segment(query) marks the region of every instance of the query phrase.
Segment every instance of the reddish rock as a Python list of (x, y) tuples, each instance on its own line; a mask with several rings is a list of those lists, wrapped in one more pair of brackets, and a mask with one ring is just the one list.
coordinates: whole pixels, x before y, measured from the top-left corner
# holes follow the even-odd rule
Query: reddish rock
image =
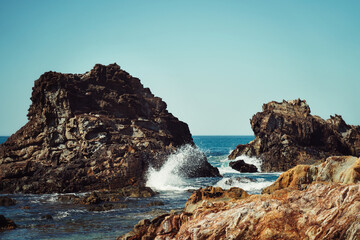
[(236, 149), (229, 155), (229, 159), (234, 159), (239, 156), (244, 155), (257, 157), (263, 160), (261, 167), (262, 171), (285, 171), (299, 164), (311, 164), (323, 162), (327, 157), (337, 155), (347, 155), (360, 156), (360, 127), (346, 124), (340, 115), (331, 116), (329, 120), (324, 120), (317, 116), (310, 114), (310, 109), (305, 100), (297, 100), (278, 102), (271, 102), (263, 105), (263, 111), (254, 115), (251, 120), (251, 125), (255, 135), (255, 139), (250, 143), (243, 145), (238, 145)]
[[(166, 110), (166, 103), (160, 98), (153, 95), (148, 88), (144, 88), (139, 79), (133, 77), (115, 64), (105, 66), (98, 64), (90, 71), (84, 74), (65, 74), (54, 72), (48, 72), (42, 75), (35, 83), (31, 98), (32, 102), (28, 114), (28, 123), (13, 135), (4, 143), (0, 145), (0, 193), (22, 192), (30, 193), (73, 192), (103, 189), (116, 189), (131, 185), (135, 186), (144, 184), (144, 176), (149, 164), (156, 168), (161, 167), (167, 156), (182, 145), (187, 144), (194, 145), (187, 124), (180, 121)], [(206, 161), (202, 161), (198, 171), (209, 177), (219, 173)]]
[(134, 227), (134, 231), (117, 239), (219, 239), (266, 240), (275, 239), (292, 240), (315, 239), (319, 240), (338, 239), (351, 240), (360, 239), (360, 217), (358, 213), (360, 209), (360, 184), (341, 185), (337, 184), (324, 184), (318, 183), (310, 185), (305, 191), (295, 190), (291, 191), (281, 190), (276, 194), (254, 195), (238, 200), (209, 202), (205, 200), (190, 213), (183, 213), (172, 215), (164, 215), (152, 220), (144, 220)]
[(360, 158), (349, 156), (334, 156), (328, 158), (325, 162), (319, 165), (299, 165), (281, 174), (277, 180), (271, 185), (267, 187), (263, 190), (263, 193), (272, 193), (278, 190), (287, 188), (301, 190), (305, 189), (311, 184), (315, 182), (340, 183), (347, 184), (360, 183)]

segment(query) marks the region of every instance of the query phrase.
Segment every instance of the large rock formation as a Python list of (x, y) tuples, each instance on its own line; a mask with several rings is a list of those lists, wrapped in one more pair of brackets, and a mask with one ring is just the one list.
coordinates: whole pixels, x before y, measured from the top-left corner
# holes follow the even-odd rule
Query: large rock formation
[(285, 171), (299, 164), (312, 164), (323, 161), (329, 156), (338, 155), (347, 155), (360, 156), (360, 126), (352, 126), (345, 123), (341, 116), (336, 115), (327, 120), (321, 118), (310, 114), (310, 109), (305, 100), (298, 100), (278, 102), (271, 102), (263, 105), (263, 111), (254, 115), (251, 120), (251, 125), (255, 135), (255, 139), (250, 143), (243, 145), (238, 145), (236, 149), (228, 156), (230, 160), (242, 155), (255, 156), (263, 160), (262, 171)]
[[(185, 144), (194, 144), (187, 125), (179, 120), (166, 110), (166, 103), (160, 98), (153, 95), (148, 88), (144, 88), (139, 79), (133, 77), (115, 64), (105, 66), (97, 64), (91, 71), (84, 74), (65, 74), (54, 72), (48, 72), (42, 75), (35, 83), (31, 98), (32, 102), (28, 114), (28, 123), (13, 135), (4, 143), (0, 147), (0, 192), (23, 192), (27, 193), (68, 192), (86, 191), (98, 189), (112, 189), (130, 185), (137, 185), (143, 183), (144, 174), (148, 166), (159, 167), (163, 164), (165, 156)], [(198, 168), (202, 175), (212, 176), (218, 175), (218, 171), (212, 167), (205, 159), (200, 159)]]
[(354, 240), (360, 239), (360, 189), (359, 168), (360, 158), (348, 157), (332, 157), (320, 166), (299, 166), (284, 173), (266, 192), (271, 194), (249, 195), (243, 190), (235, 188), (225, 191), (219, 188), (209, 187), (195, 191), (187, 202), (183, 212), (165, 214), (151, 220), (143, 220), (138, 223), (131, 232), (117, 239), (238, 239), (249, 240), (256, 239), (260, 240), (281, 239), (288, 240), (317, 239), (321, 240), (334, 239), (343, 239)]

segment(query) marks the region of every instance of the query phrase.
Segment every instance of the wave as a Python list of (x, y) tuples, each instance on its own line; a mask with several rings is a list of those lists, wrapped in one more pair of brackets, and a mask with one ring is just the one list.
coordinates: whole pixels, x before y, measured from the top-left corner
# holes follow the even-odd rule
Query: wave
[(266, 187), (271, 185), (274, 181), (270, 181), (265, 179), (266, 178), (259, 178), (253, 179), (255, 178), (242, 177), (238, 177), (236, 178), (224, 178), (215, 184), (216, 187), (220, 187), (224, 189), (229, 189), (232, 187), (237, 187), (241, 188), (249, 193), (253, 194), (257, 194), (261, 193), (262, 189)]
[(160, 191), (184, 191), (190, 189), (200, 187), (198, 186), (193, 186), (195, 181), (192, 181), (186, 177), (186, 170), (190, 165), (192, 169), (196, 169), (197, 167), (201, 166), (204, 160), (204, 155), (202, 151), (197, 148), (190, 145), (184, 145), (172, 154), (168, 156), (167, 160), (160, 170), (157, 170), (151, 167), (149, 169), (147, 173), (147, 179), (146, 186), (154, 189)]

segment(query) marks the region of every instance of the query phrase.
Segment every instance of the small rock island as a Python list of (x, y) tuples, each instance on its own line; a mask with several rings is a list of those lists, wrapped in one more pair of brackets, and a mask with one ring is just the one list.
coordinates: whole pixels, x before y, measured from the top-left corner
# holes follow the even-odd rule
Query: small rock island
[(232, 160), (242, 155), (253, 156), (262, 159), (261, 171), (270, 172), (285, 171), (299, 164), (312, 164), (324, 162), (327, 157), (334, 156), (341, 156), (348, 155), (360, 157), (360, 126), (347, 125), (340, 115), (336, 115), (327, 120), (321, 118), (310, 114), (310, 108), (305, 100), (298, 99), (289, 101), (277, 102), (273, 101), (263, 105), (263, 111), (255, 114), (251, 120), (251, 126), (255, 135), (255, 139), (247, 144), (240, 144), (229, 154), (229, 159)]
[[(144, 176), (149, 166), (157, 168), (161, 167), (165, 160), (166, 156), (185, 144), (194, 145), (192, 137), (187, 124), (180, 121), (167, 111), (167, 105), (161, 98), (154, 96), (148, 88), (144, 88), (139, 79), (132, 76), (114, 63), (107, 66), (96, 64), (92, 70), (84, 74), (66, 74), (55, 72), (45, 72), (35, 83), (31, 97), (32, 103), (28, 112), (28, 123), (15, 133), (4, 143), (0, 145), (0, 193), (41, 193), (89, 191), (103, 189), (114, 189), (130, 186), (139, 186), (144, 185)], [(192, 177), (220, 176), (218, 170), (210, 165), (205, 158), (200, 159), (196, 171), (192, 171)]]

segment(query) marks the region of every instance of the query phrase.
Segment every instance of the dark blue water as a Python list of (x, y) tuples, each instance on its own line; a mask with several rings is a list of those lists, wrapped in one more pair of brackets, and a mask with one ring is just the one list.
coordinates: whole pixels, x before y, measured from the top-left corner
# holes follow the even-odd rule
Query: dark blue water
[[(173, 173), (173, 167), (170, 163), (158, 172), (149, 172), (149, 178), (160, 175), (160, 179), (153, 187), (161, 194), (147, 199), (125, 198), (120, 203), (127, 204), (127, 208), (101, 212), (89, 212), (82, 206), (57, 202), (58, 194), (29, 195), (19, 194), (8, 195), (17, 201), (17, 205), (9, 207), (0, 207), (0, 213), (11, 219), (19, 226), (17, 229), (0, 233), (0, 239), (113, 239), (131, 230), (138, 221), (145, 218), (151, 218), (174, 209), (182, 209), (191, 192), (185, 190), (213, 185), (228, 188), (235, 186), (242, 187), (250, 193), (259, 194), (262, 188), (272, 183), (278, 177), (279, 173), (257, 173), (251, 174), (239, 173), (228, 167), (227, 155), (240, 143), (244, 144), (254, 139), (254, 136), (194, 136), (195, 143), (207, 156), (210, 163), (219, 169), (224, 178), (209, 178), (183, 179)], [(168, 162), (180, 162), (183, 158), (197, 150), (186, 148), (168, 158)], [(151, 201), (164, 201), (164, 206), (145, 207)], [(259, 165), (258, 159), (242, 158), (247, 162)], [(41, 219), (44, 214), (49, 214), (54, 218), (51, 220)], [(5, 141), (6, 137), (0, 137), (0, 143)], [(30, 209), (23, 209), (26, 205)]]
[(6, 141), (8, 137), (4, 136), (0, 136), (0, 144)]

